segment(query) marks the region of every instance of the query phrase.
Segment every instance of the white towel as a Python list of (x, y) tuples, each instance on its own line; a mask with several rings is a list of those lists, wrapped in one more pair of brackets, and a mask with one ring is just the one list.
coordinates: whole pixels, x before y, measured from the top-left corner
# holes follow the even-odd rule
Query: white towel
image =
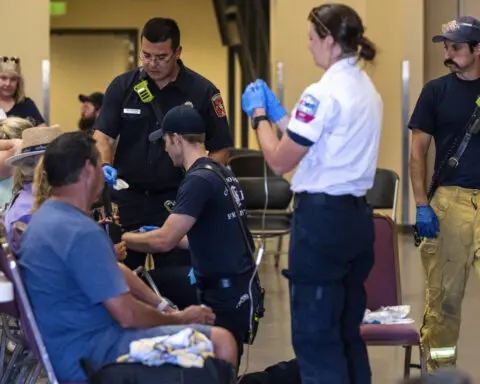
[(139, 362), (151, 366), (159, 366), (166, 363), (173, 364), (184, 367), (203, 367), (205, 360), (209, 357), (214, 357), (213, 349), (213, 345), (209, 339), (203, 334), (191, 328), (186, 328), (173, 335), (154, 337), (155, 338), (142, 339), (131, 342), (128, 355), (120, 357), (117, 361)]

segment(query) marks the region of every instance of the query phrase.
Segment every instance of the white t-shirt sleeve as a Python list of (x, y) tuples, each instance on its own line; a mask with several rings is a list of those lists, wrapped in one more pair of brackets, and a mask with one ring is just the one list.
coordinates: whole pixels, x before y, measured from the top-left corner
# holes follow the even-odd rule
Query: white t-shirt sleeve
[(309, 86), (303, 93), (299, 101), (293, 110), (287, 130), (289, 137), (295, 142), (300, 145), (307, 146), (311, 146), (320, 138), (325, 127), (330, 126), (338, 118), (339, 112), (339, 104), (332, 94), (324, 92), (319, 92), (313, 86)]

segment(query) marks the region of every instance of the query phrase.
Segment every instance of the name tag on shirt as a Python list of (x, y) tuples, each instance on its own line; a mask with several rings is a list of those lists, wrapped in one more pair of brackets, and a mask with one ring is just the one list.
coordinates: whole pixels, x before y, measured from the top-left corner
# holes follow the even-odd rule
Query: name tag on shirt
[(6, 119), (7, 117), (6, 113), (5, 112), (1, 107), (0, 110), (0, 119)]
[(139, 115), (141, 114), (141, 110), (140, 109), (136, 109), (124, 108), (123, 111), (124, 114), (130, 114)]

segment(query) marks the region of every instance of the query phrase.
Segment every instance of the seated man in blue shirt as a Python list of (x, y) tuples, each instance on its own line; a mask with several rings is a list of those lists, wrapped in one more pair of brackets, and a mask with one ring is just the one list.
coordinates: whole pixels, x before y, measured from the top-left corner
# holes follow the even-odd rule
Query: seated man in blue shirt
[[(180, 186), (173, 211), (161, 228), (145, 233), (125, 233), (122, 238), (126, 242), (127, 248), (141, 252), (166, 252), (175, 247), (182, 238), (187, 234), (197, 286), (201, 303), (211, 307), (216, 316), (216, 325), (226, 328), (234, 335), (237, 343), (239, 359), (243, 351), (243, 344), (248, 336), (252, 319), (252, 302), (256, 309), (260, 295), (260, 285), (256, 275), (252, 252), (254, 244), (245, 219), (246, 213), (243, 192), (235, 176), (224, 166), (210, 159), (205, 151), (205, 124), (199, 113), (192, 107), (183, 105), (172, 108), (165, 116), (161, 130), (154, 132), (150, 135), (150, 140), (155, 141), (163, 137), (166, 149), (175, 166), (185, 168), (187, 172)], [(245, 231), (241, 230), (237, 217), (235, 206), (237, 207)], [(225, 181), (211, 170), (215, 169), (224, 175)]]
[(104, 185), (104, 177), (94, 140), (80, 132), (62, 134), (47, 147), (44, 157), (44, 168), (48, 182), (52, 189), (51, 198), (44, 203), (33, 216), (22, 238), (19, 256), (19, 262), (24, 281), (38, 325), (59, 380), (64, 381), (79, 381), (87, 379), (80, 366), (80, 358), (87, 358), (95, 365), (100, 366), (114, 361), (120, 356), (129, 352), (129, 344), (134, 340), (172, 334), (188, 326), (197, 329), (211, 339), (217, 357), (236, 365), (237, 355), (235, 343), (230, 333), (224, 329), (207, 326), (213, 324), (215, 317), (210, 308), (195, 306), (189, 307), (183, 311), (165, 314), (135, 299), (131, 293), (118, 267), (112, 243), (106, 234), (88, 214), (92, 205), (101, 195)]

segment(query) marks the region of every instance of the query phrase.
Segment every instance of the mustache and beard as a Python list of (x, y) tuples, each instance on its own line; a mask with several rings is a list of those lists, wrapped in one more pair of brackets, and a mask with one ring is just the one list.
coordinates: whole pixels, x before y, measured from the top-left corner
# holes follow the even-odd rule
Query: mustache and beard
[(458, 70), (462, 68), (453, 60), (451, 59), (446, 59), (444, 62), (444, 65), (449, 68), (453, 70)]
[(95, 122), (95, 118), (85, 117), (81, 117), (78, 123), (78, 126), (81, 132), (89, 133), (93, 128), (94, 122)]

